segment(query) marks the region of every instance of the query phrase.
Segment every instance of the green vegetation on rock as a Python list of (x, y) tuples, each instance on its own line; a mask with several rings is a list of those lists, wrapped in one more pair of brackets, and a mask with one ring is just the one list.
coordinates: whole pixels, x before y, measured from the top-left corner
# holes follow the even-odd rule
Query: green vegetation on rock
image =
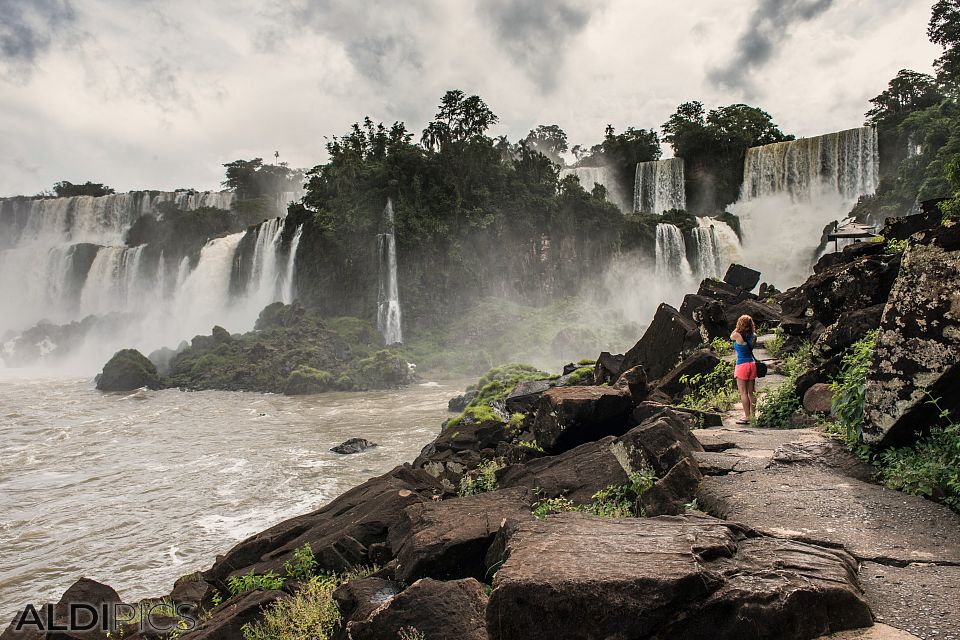
[(477, 383), (468, 387), (467, 391), (476, 391), (477, 395), (469, 403), (461, 414), (447, 421), (445, 427), (448, 428), (466, 422), (483, 422), (492, 420), (506, 422), (492, 408), (493, 403), (502, 403), (513, 389), (520, 383), (526, 381), (543, 380), (554, 381), (558, 376), (549, 374), (529, 365), (519, 364), (509, 364), (493, 368), (480, 378)]
[(263, 610), (263, 619), (244, 625), (242, 629), (244, 640), (327, 640), (333, 636), (341, 621), (341, 615), (337, 605), (333, 598), (333, 593), (339, 584), (337, 580), (326, 576), (316, 576), (306, 581), (297, 592), (292, 595), (278, 600)]
[[(794, 426), (793, 418), (801, 412), (802, 400), (797, 391), (796, 383), (798, 378), (809, 370), (813, 363), (812, 346), (808, 343), (803, 343), (790, 354), (784, 355), (780, 365), (780, 369), (785, 378), (777, 388), (769, 392), (759, 394), (757, 405), (757, 426), (765, 428), (790, 428)], [(777, 349), (782, 355), (782, 343)]]
[(642, 517), (646, 514), (640, 504), (640, 497), (653, 486), (657, 479), (651, 472), (637, 472), (630, 475), (627, 483), (622, 485), (611, 485), (595, 493), (590, 504), (579, 504), (563, 496), (540, 499), (533, 505), (532, 514), (538, 519), (543, 519), (550, 515), (569, 512), (582, 512), (604, 517), (617, 518)]
[(96, 382), (97, 388), (104, 391), (128, 391), (144, 387), (155, 389), (162, 387), (155, 365), (145, 356), (135, 349), (124, 349), (116, 353), (105, 365), (101, 374), (97, 375)]

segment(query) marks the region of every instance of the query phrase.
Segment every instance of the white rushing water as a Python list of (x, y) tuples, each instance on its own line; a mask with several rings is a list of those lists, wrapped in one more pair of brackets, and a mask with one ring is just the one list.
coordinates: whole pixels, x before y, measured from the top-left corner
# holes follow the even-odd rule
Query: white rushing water
[(661, 214), (671, 210), (686, 210), (684, 162), (682, 158), (674, 158), (663, 160), (638, 163), (635, 176), (633, 210), (637, 212)]
[[(5, 624), (24, 604), (54, 602), (81, 575), (112, 585), (127, 602), (168, 593), (179, 576), (205, 568), (237, 542), (280, 521), (313, 510), (352, 487), (413, 457), (436, 435), (440, 421), (448, 416), (445, 403), (467, 381), (413, 386), (402, 390), (293, 397), (267, 394), (224, 392), (137, 391), (131, 394), (106, 394), (95, 391), (90, 380), (35, 378), (0, 374), (0, 437), (4, 449), (0, 461), (0, 612)], [(364, 437), (381, 445), (362, 454), (341, 456), (328, 449), (351, 437)]]
[[(200, 333), (209, 333), (215, 323), (233, 332), (251, 330), (260, 310), (271, 301), (293, 301), (295, 260), (303, 228), (295, 230), (284, 248), (285, 217), (269, 219), (253, 230), (210, 240), (196, 258), (169, 259), (160, 251), (149, 251), (147, 245), (125, 246), (126, 233), (142, 214), (162, 217), (164, 202), (188, 211), (203, 207), (230, 208), (234, 195), (230, 192), (133, 192), (108, 196), (41, 199), (15, 198), (0, 199), (0, 298), (5, 299), (5, 311), (0, 317), (0, 363), (23, 364), (25, 352), (37, 354), (40, 345), (24, 341), (37, 339), (19, 334), (42, 321), (60, 326), (92, 316), (102, 318), (111, 314), (123, 314), (127, 321), (112, 323), (80, 346), (70, 343), (70, 360), (56, 365), (75, 372), (92, 373), (117, 349), (131, 346), (147, 353), (162, 346), (172, 347)], [(245, 289), (231, 297), (231, 282), (242, 239), (252, 233), (253, 253)], [(60, 358), (67, 347), (43, 337), (42, 358)], [(296, 193), (278, 195), (278, 201), (296, 197)]]
[(845, 217), (860, 196), (873, 194), (879, 182), (879, 159), (877, 133), (874, 127), (863, 127), (815, 137), (752, 148), (747, 151), (744, 168), (744, 179), (740, 200), (730, 210), (740, 217), (743, 232), (745, 260), (764, 274), (764, 279), (784, 288), (798, 284), (806, 277), (816, 256), (813, 249), (819, 244), (826, 225)]
[(581, 167), (562, 168), (559, 175), (561, 179), (569, 175), (577, 176), (581, 186), (590, 193), (596, 184), (600, 184), (606, 189), (608, 201), (615, 205), (623, 212), (631, 211), (631, 204), (630, 199), (619, 181), (613, 168), (604, 166), (598, 167), (585, 166)]
[(398, 292), (398, 284), (396, 246), (394, 227), (394, 214), (392, 202), (389, 198), (383, 214), (388, 231), (377, 236), (379, 263), (378, 327), (387, 345), (403, 343), (401, 310)]
[(686, 285), (692, 283), (692, 273), (687, 259), (685, 244), (681, 230), (673, 224), (659, 223), (656, 228), (655, 254), (657, 279), (679, 285)]

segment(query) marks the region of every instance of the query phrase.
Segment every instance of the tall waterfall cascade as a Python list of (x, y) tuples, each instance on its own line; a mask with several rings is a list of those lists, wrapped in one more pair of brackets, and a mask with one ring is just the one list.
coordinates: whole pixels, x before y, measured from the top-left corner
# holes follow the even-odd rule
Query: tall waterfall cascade
[(623, 213), (631, 210), (630, 198), (619, 181), (615, 172), (611, 167), (603, 166), (597, 167), (583, 166), (565, 168), (561, 169), (559, 175), (560, 179), (570, 175), (577, 177), (583, 189), (589, 192), (593, 190), (595, 184), (600, 184), (606, 189), (608, 201), (617, 206)]
[(744, 179), (740, 201), (747, 201), (770, 195), (785, 193), (795, 200), (810, 200), (823, 195), (838, 195), (845, 199), (855, 199), (863, 195), (873, 194), (879, 183), (879, 159), (877, 129), (868, 126), (807, 138), (755, 147), (747, 150), (744, 165)]
[(690, 280), (692, 273), (687, 259), (685, 242), (681, 230), (673, 224), (661, 223), (656, 226), (656, 240), (655, 249), (656, 271), (657, 278), (662, 281), (681, 282)]
[(386, 232), (377, 236), (377, 243), (379, 262), (378, 327), (387, 345), (403, 343), (401, 316), (401, 310), (398, 293), (397, 261), (394, 225), (394, 213), (392, 200), (388, 199), (384, 212), (384, 217), (387, 228)]
[(681, 157), (663, 160), (638, 163), (636, 169), (634, 190), (633, 209), (636, 212), (661, 214), (671, 210), (686, 210), (684, 161)]
[[(37, 323), (70, 327), (84, 319), (123, 318), (80, 349), (89, 362), (77, 362), (79, 370), (101, 365), (116, 349), (131, 346), (147, 353), (161, 346), (173, 346), (219, 324), (232, 331), (250, 331), (261, 308), (273, 301), (291, 302), (294, 294), (294, 265), (303, 227), (285, 232), (286, 218), (274, 218), (248, 230), (209, 240), (197, 255), (171, 256), (150, 245), (126, 246), (126, 233), (142, 215), (163, 215), (165, 202), (187, 212), (207, 206), (229, 210), (233, 202), (233, 192), (165, 192), (143, 191), (97, 197), (43, 198), (0, 198), (0, 292), (6, 311), (0, 315), (0, 364), (31, 364), (22, 357), (25, 352), (56, 357), (58, 346), (48, 335), (38, 340)], [(231, 279), (245, 235), (252, 234), (252, 268), (244, 291), (231, 295)]]
[(730, 210), (740, 218), (743, 233), (745, 262), (763, 272), (765, 280), (785, 289), (805, 279), (818, 255), (814, 250), (820, 243), (824, 228), (835, 221), (845, 219), (859, 197), (874, 194), (879, 183), (879, 159), (877, 130), (873, 127), (862, 127), (819, 136), (751, 148), (746, 153), (740, 199)]

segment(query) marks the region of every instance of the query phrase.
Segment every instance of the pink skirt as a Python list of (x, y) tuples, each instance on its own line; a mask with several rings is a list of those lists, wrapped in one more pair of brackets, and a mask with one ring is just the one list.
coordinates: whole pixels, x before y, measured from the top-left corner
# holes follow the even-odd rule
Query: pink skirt
[(757, 379), (757, 373), (756, 362), (746, 362), (735, 366), (735, 378), (741, 380), (753, 380)]

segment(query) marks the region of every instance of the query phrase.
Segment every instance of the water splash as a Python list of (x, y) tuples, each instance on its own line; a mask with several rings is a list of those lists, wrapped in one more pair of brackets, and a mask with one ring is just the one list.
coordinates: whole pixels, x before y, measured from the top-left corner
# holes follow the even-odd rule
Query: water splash
[(684, 163), (682, 157), (664, 160), (638, 163), (635, 176), (633, 210), (637, 212), (661, 214), (668, 210), (686, 210)]
[(742, 221), (745, 260), (764, 274), (764, 279), (782, 288), (796, 285), (806, 278), (817, 256), (814, 252), (827, 225), (845, 217), (860, 196), (873, 194), (879, 182), (879, 159), (877, 133), (874, 127), (863, 127), (815, 137), (752, 148), (747, 151), (740, 200), (731, 209)]
[(387, 231), (377, 236), (379, 262), (378, 326), (386, 345), (403, 343), (401, 321), (401, 310), (398, 293), (396, 246), (394, 228), (394, 214), (392, 200), (388, 199), (384, 212), (385, 219), (387, 226)]

